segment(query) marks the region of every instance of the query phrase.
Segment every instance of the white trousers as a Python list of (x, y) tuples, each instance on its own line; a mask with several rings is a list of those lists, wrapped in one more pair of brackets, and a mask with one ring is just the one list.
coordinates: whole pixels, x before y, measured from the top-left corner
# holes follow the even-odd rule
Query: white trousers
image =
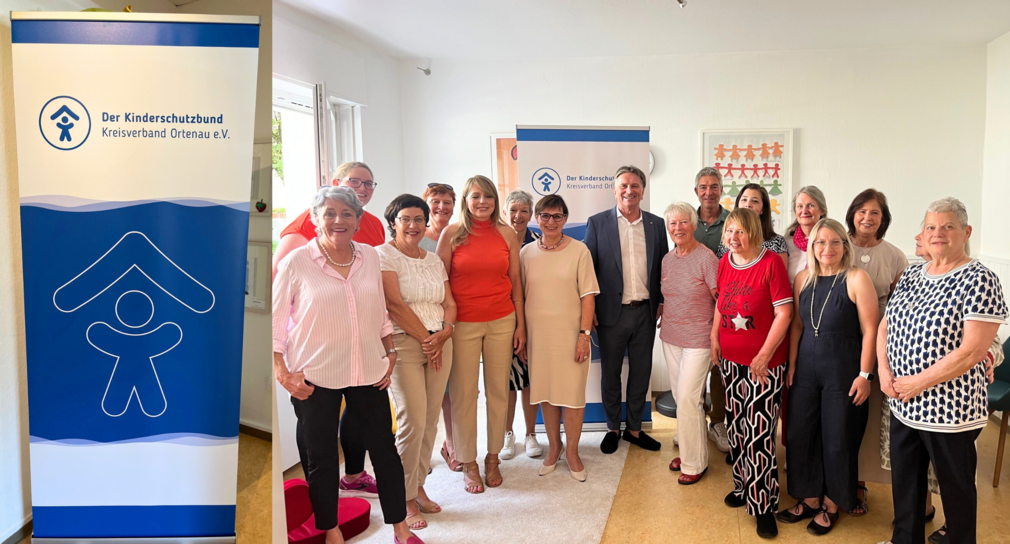
[(711, 365), (709, 349), (683, 348), (663, 342), (663, 350), (671, 382), (671, 388), (677, 406), (678, 436), (682, 473), (689, 475), (701, 474), (708, 466), (707, 426), (703, 395)]

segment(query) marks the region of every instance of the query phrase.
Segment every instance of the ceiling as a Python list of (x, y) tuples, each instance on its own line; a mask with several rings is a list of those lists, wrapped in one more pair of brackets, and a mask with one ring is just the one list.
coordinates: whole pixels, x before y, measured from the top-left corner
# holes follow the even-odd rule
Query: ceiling
[(689, 0), (683, 9), (673, 0), (278, 0), (284, 3), (377, 46), (394, 57), (440, 59), (517, 59), (660, 55), (782, 50), (800, 50), (984, 44), (1010, 31), (1010, 0)]

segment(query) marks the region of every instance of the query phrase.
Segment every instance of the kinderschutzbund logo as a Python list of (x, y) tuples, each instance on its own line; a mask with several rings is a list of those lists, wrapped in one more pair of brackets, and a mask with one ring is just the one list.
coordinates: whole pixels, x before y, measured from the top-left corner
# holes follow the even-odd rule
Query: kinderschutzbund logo
[(556, 194), (560, 188), (561, 184), (561, 176), (553, 169), (546, 166), (535, 171), (532, 177), (531, 181), (534, 191), (542, 196), (546, 196)]
[(43, 106), (39, 119), (39, 127), (43, 137), (54, 148), (62, 150), (73, 150), (83, 144), (88, 138), (91, 128), (91, 119), (87, 109), (79, 100), (69, 96), (58, 96), (51, 99)]

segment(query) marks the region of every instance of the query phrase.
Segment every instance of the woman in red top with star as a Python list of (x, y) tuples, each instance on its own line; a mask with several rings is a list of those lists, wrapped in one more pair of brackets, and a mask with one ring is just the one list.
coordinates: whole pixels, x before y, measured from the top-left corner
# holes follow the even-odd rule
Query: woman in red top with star
[(725, 498), (725, 503), (732, 507), (746, 506), (748, 514), (757, 516), (757, 534), (766, 539), (777, 535), (775, 516), (778, 506), (779, 490), (774, 433), (778, 421), (788, 348), (784, 341), (793, 313), (793, 295), (782, 258), (762, 247), (763, 233), (759, 217), (751, 209), (737, 208), (726, 218), (722, 243), (731, 250), (719, 263), (716, 306), (711, 337), (711, 360), (721, 368), (727, 395), (727, 419), (734, 488)]

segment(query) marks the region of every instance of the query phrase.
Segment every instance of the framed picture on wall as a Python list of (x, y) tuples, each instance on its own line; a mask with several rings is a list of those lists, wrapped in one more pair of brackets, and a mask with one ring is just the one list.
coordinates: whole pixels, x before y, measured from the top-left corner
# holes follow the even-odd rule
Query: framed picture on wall
[(515, 133), (500, 133), (491, 135), (490, 139), (491, 147), (491, 164), (492, 180), (498, 188), (499, 196), (502, 200), (512, 191), (518, 188), (517, 138)]
[(757, 183), (768, 191), (771, 204), (773, 225), (777, 233), (783, 234), (786, 227), (792, 222), (793, 212), (791, 208), (793, 157), (793, 129), (733, 129), (729, 130), (701, 130), (701, 167), (710, 166), (717, 169), (723, 176), (723, 197), (720, 203), (727, 209), (732, 210), (741, 188), (748, 183)]
[(270, 242), (248, 242), (247, 260), (245, 286), (245, 307), (247, 311), (262, 313), (270, 313), (272, 308), (271, 297), (271, 277), (272, 247)]

